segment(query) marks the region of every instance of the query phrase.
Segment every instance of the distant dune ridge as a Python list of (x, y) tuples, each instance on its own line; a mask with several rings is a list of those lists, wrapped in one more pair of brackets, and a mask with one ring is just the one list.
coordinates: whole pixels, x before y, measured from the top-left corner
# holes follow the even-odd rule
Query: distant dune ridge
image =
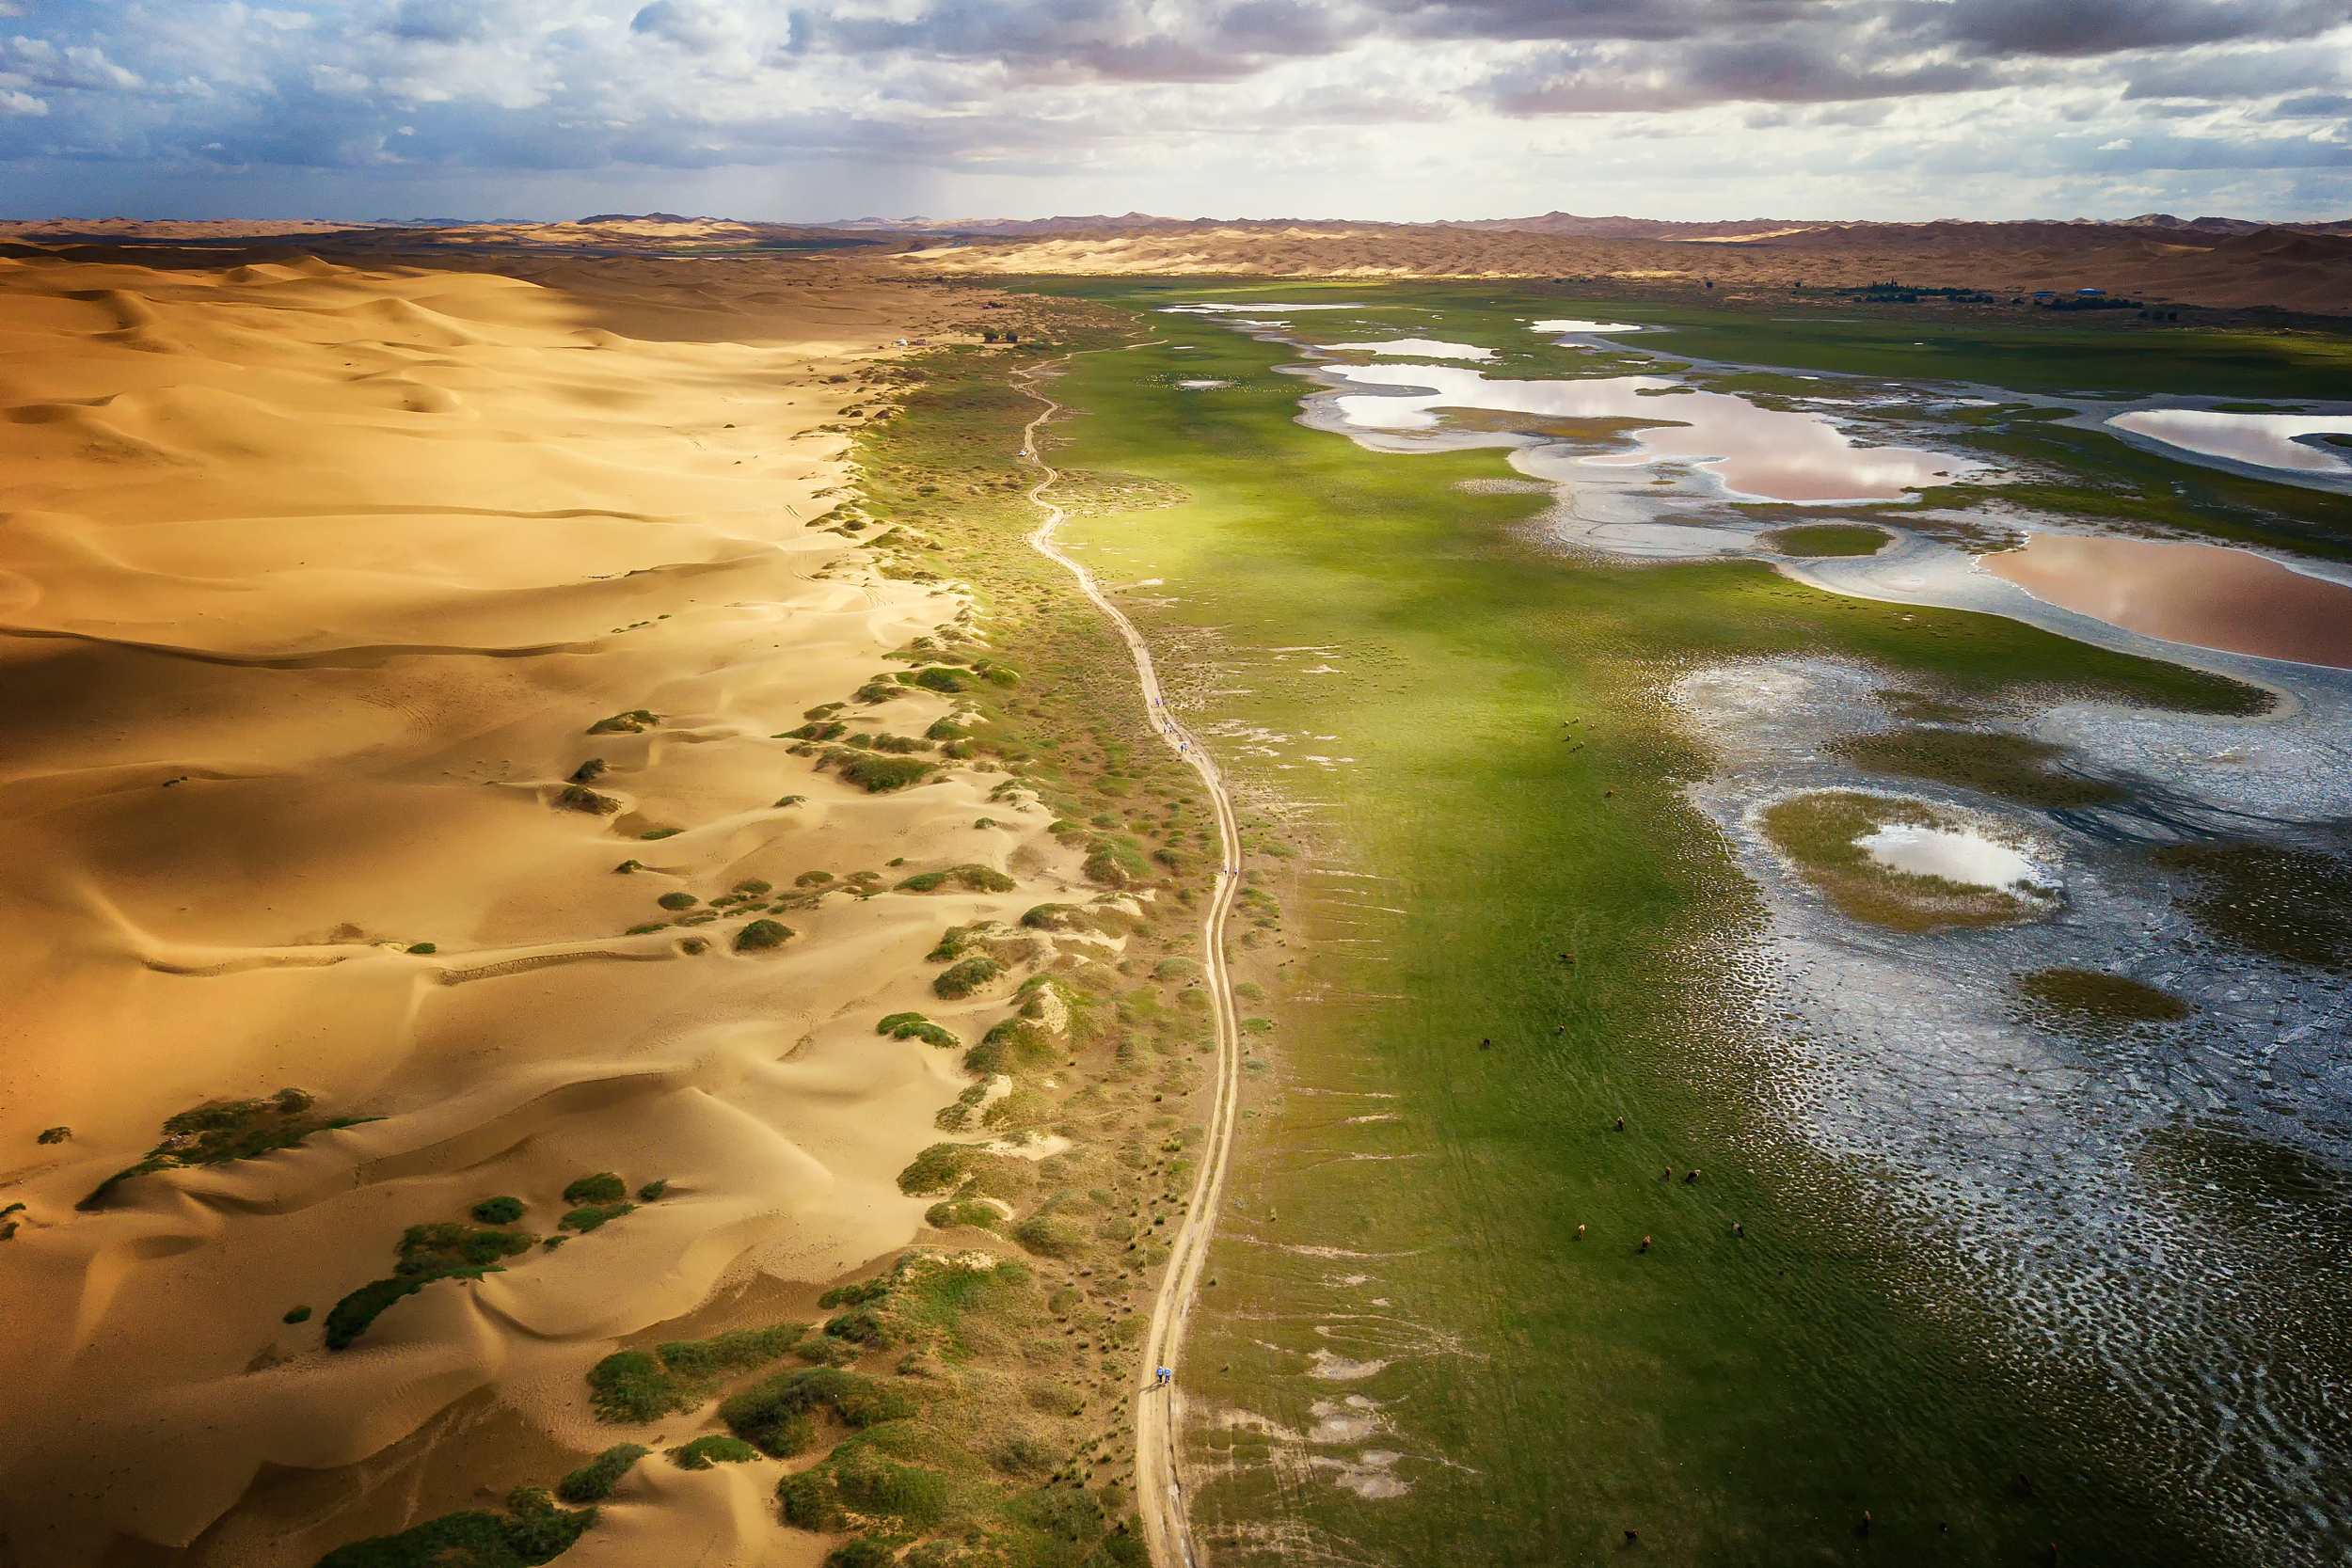
[[(472, 1444), (465, 1484), (606, 1446), (580, 1399), (583, 1371), (622, 1338), (695, 1308), (721, 1281), (821, 1280), (911, 1240), (926, 1208), (894, 1181), (964, 1083), (947, 1053), (874, 1035), (877, 1015), (938, 1005), (922, 958), (946, 921), (1010, 918), (1076, 879), (1075, 856), (972, 772), (895, 794), (866, 794), (771, 738), (891, 667), (880, 655), (965, 613), (960, 590), (882, 578), (841, 535), (811, 527), (848, 483), (836, 378), (964, 307), (924, 285), (771, 264), (548, 261), (545, 281), (373, 262), (362, 270), (280, 247), (272, 261), (78, 260), (0, 255), (0, 672), (10, 737), (0, 769), (0, 977), (8, 991), (0, 1123), (9, 1222), (0, 1329), (11, 1357), (0, 1446), (0, 1518), (16, 1562), (71, 1568), (189, 1546), (189, 1568), (309, 1568), (327, 1547), (481, 1500), (417, 1487), (422, 1450)], [(320, 1325), (342, 1296), (389, 1272), (404, 1227), (519, 1194), (524, 1231), (552, 1233), (567, 1181), (605, 1170), (667, 1188), (595, 1234), (396, 1301), (348, 1351), (321, 1349)], [(739, 916), (678, 928), (657, 897), (881, 867), (898, 858), (987, 863), (1009, 889), (796, 907), (774, 951), (735, 951)], [(139, 1174), (90, 1195), (156, 1148), (167, 1117), (282, 1091), (327, 1129), (265, 1157)], [(782, 1560), (783, 1526), (714, 1482), (634, 1524), (634, 1561)], [(891, 704), (889, 722), (920, 732), (951, 700), (919, 691)], [(589, 759), (601, 809), (562, 809)]]
[(40, 222), (0, 225), (0, 242), (69, 248), (77, 241), (215, 243), (296, 233), (326, 256), (445, 255), (454, 252), (627, 254), (818, 253), (888, 261), (922, 275), (1161, 274), (1327, 277), (1528, 277), (1784, 290), (1792, 286), (1851, 287), (1880, 280), (2006, 292), (2096, 288), (2191, 306), (2352, 314), (2352, 220), (2287, 224), (2151, 213), (2119, 220), (1887, 223), (1757, 219), (1699, 223), (1549, 213), (1535, 217), (1414, 224), (1345, 221), (1177, 219), (1141, 214), (1032, 219), (854, 219), (816, 226), (656, 214), (604, 214), (568, 222), (356, 226)]

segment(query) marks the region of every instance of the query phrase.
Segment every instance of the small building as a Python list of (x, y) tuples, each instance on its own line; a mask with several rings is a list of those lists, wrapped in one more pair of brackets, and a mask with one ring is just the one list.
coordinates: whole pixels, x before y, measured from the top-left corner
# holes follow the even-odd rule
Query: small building
[(2074, 292), (2077, 297), (2090, 296), (2104, 296), (2107, 292), (2102, 288), (2092, 288), (2088, 287), (2079, 289)]

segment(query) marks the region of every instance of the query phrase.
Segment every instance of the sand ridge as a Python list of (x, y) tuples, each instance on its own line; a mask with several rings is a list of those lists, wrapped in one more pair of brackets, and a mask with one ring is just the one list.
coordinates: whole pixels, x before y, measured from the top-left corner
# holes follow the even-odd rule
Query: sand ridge
[[(1077, 882), (1075, 857), (979, 771), (883, 796), (847, 784), (773, 737), (892, 667), (881, 655), (972, 615), (952, 586), (886, 579), (824, 514), (852, 488), (840, 405), (886, 400), (834, 382), (948, 309), (930, 289), (765, 275), (662, 300), (649, 274), (580, 276), (568, 289), (485, 274), (293, 258), (215, 267), (0, 257), (0, 446), (12, 482), (0, 526), (0, 675), (14, 735), (0, 767), (0, 963), (10, 983), (0, 1201), (25, 1204), (0, 1253), (0, 1313), (18, 1362), (0, 1456), (1, 1523), (22, 1561), (98, 1563), (121, 1537), (196, 1550), (187, 1561), (307, 1565), (328, 1546), (421, 1518), (433, 1500), (363, 1486), (268, 1530), (232, 1511), (255, 1482), (453, 1441), (485, 1409), (535, 1435), (501, 1450), (596, 1449), (580, 1375), (618, 1338), (694, 1309), (723, 1279), (823, 1280), (914, 1238), (925, 1207), (893, 1180), (964, 1083), (949, 1053), (874, 1034), (879, 1014), (922, 1006), (954, 1028), (989, 1000), (941, 1007), (920, 958), (950, 921), (1004, 920)], [(350, 1351), (323, 1350), (319, 1321), (341, 1295), (389, 1271), (403, 1229), (508, 1192), (531, 1203), (524, 1228), (551, 1232), (566, 1181), (597, 1169), (670, 1184), (660, 1202), (475, 1282), (440, 1282), (392, 1307)], [(1010, 893), (829, 898), (784, 916), (799, 934), (772, 954), (731, 950), (740, 920), (622, 934), (665, 917), (655, 896), (903, 862), (1005, 869)], [(153, 1146), (168, 1116), (293, 1086), (358, 1123), (264, 1157), (136, 1178), (93, 1212), (75, 1205)], [(718, 1481), (681, 1481), (682, 1513), (628, 1517), (615, 1538), (735, 1543), (707, 1560), (770, 1560), (783, 1528)], [(875, 710), (877, 726), (917, 735), (951, 703), (913, 690)], [(566, 780), (593, 757), (611, 816), (564, 808)], [(760, 341), (691, 341), (695, 330), (757, 319)], [(642, 707), (658, 717), (637, 732), (588, 734), (599, 719)], [(615, 332), (632, 311), (655, 315), (662, 341)]]

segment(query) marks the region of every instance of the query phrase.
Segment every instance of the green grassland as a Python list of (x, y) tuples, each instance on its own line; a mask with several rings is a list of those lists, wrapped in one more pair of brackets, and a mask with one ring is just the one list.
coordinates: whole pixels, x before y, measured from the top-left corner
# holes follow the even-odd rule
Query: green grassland
[[(1756, 918), (1754, 893), (1676, 786), (1708, 766), (1667, 720), (1660, 693), (1674, 674), (1711, 659), (1804, 652), (1870, 660), (1908, 693), (2023, 707), (2069, 691), (2190, 709), (2242, 710), (2247, 690), (2179, 667), (2117, 657), (1996, 618), (1871, 605), (1794, 587), (1757, 563), (1596, 568), (1538, 549), (1522, 526), (1539, 501), (1454, 487), (1509, 472), (1495, 451), (1382, 457), (1294, 422), (1301, 384), (1272, 372), (1285, 354), (1204, 321), (1142, 316), (1163, 345), (1077, 356), (1053, 394), (1083, 413), (1054, 432), (1057, 466), (1138, 478), (1159, 509), (1077, 519), (1066, 532), (1110, 584), (1163, 579), (1129, 601), (1178, 690), (1208, 692), (1191, 722), (1254, 725), (1349, 764), (1288, 772), (1223, 745), (1240, 784), (1288, 800), (1252, 826), (1312, 852), (1250, 856), (1262, 888), (1291, 895), (1290, 922), (1251, 923), (1237, 946), (1273, 995), (1275, 1058), (1254, 1055), (1238, 1174), (1184, 1370), (1195, 1404), (1250, 1409), (1275, 1425), (1195, 1425), (1196, 1521), (1224, 1563), (1287, 1560), (1284, 1528), (1310, 1526), (1339, 1560), (1580, 1563), (1626, 1547), (1662, 1562), (2032, 1562), (2217, 1560), (2202, 1522), (2140, 1483), (2124, 1407), (2094, 1382), (2010, 1356), (1986, 1318), (1885, 1221), (1881, 1175), (1830, 1164), (1789, 1141), (1758, 1105), (1759, 1055), (1718, 941)], [(1350, 1392), (1377, 1401), (1407, 1494), (1372, 1501), (1264, 1460)], [(1477, 315), (1633, 313), (1420, 284), (1382, 291), (1381, 330), (1470, 338)], [(1314, 1350), (1388, 1366), (1359, 1382), (1298, 1376)], [(1057, 285), (1129, 307), (1185, 297), (1164, 285)], [(1798, 335), (1741, 357), (1804, 365)], [(1176, 391), (1176, 377), (1231, 378), (1231, 388)], [(1223, 297), (1299, 298), (1289, 283)], [(910, 422), (956, 416), (916, 400)], [(1384, 879), (1331, 879), (1311, 862)]]

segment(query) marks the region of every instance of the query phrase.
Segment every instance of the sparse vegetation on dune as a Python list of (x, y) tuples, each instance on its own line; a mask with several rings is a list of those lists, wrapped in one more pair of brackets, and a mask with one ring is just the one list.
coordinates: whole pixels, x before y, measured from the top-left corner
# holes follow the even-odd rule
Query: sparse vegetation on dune
[(371, 1538), (341, 1546), (318, 1560), (317, 1568), (521, 1568), (549, 1562), (569, 1549), (599, 1519), (596, 1508), (570, 1510), (558, 1507), (545, 1488), (523, 1487), (509, 1495), (504, 1514), (476, 1510), (445, 1514), (394, 1535)]
[[(219, 1164), (258, 1158), (295, 1146), (314, 1132), (358, 1125), (368, 1118), (326, 1117), (316, 1114), (314, 1099), (302, 1089), (288, 1087), (266, 1100), (243, 1100), (203, 1106), (173, 1116), (163, 1124), (163, 1139), (143, 1160), (107, 1178), (78, 1204), (84, 1210), (102, 1208), (119, 1184), (134, 1178), (170, 1169)], [(61, 1135), (54, 1140), (44, 1133), (41, 1142), (58, 1142), (71, 1134), (55, 1128)]]
[(681, 1340), (660, 1344), (654, 1352), (624, 1351), (603, 1358), (588, 1374), (591, 1405), (600, 1421), (644, 1425), (666, 1415), (691, 1410), (710, 1399), (726, 1377), (759, 1368), (789, 1353), (806, 1335), (805, 1324), (789, 1323), (760, 1329), (735, 1330), (702, 1340)]

